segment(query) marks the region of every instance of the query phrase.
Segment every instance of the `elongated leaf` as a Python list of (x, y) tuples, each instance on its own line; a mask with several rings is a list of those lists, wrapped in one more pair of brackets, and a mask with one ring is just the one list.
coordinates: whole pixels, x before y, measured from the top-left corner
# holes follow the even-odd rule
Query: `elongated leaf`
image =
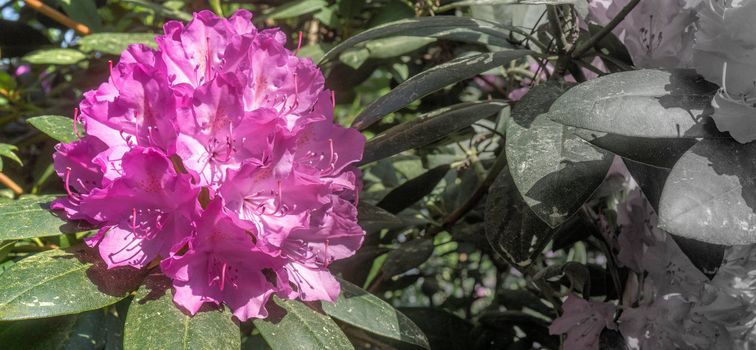
[(659, 167), (666, 167), (671, 168), (683, 154), (699, 140), (692, 138), (652, 138), (632, 137), (614, 134), (610, 134), (582, 129), (573, 129), (573, 133), (583, 139), (598, 147), (630, 160), (637, 162)]
[(360, 225), (365, 231), (370, 232), (378, 231), (382, 229), (389, 229), (403, 227), (407, 225), (398, 217), (381, 208), (365, 202), (360, 202), (358, 209), (358, 220)]
[[(78, 139), (73, 129), (73, 119), (67, 117), (56, 115), (44, 115), (42, 116), (34, 117), (27, 119), (27, 122), (43, 133), (58, 141), (65, 143), (69, 143)], [(80, 124), (79, 131), (83, 133), (84, 129)]]
[(756, 143), (740, 144), (733, 140), (702, 140), (685, 153), (675, 165), (668, 177), (662, 194), (660, 206), (660, 227), (673, 234), (710, 243), (728, 245), (756, 243)]
[(74, 20), (86, 24), (92, 31), (99, 31), (102, 26), (102, 21), (97, 11), (97, 5), (94, 0), (57, 0), (56, 2), (60, 4), (66, 14)]
[(327, 7), (328, 3), (324, 0), (296, 0), (277, 7), (272, 11), (264, 16), (265, 18), (272, 19), (278, 19), (293, 18), (315, 12)]
[(658, 70), (639, 70), (611, 74), (579, 85), (569, 90), (556, 101), (550, 113), (552, 119), (566, 125), (612, 134), (636, 137), (655, 138), (706, 138), (724, 137), (716, 129), (711, 118), (711, 100), (718, 87), (705, 81), (693, 71), (687, 70), (662, 71)]
[[(517, 187), (525, 201), (542, 220), (551, 227), (556, 227), (577, 211), (603, 181), (614, 157), (611, 154), (595, 147), (573, 134), (569, 128), (551, 120), (546, 112), (554, 100), (563, 92), (561, 88), (552, 84), (545, 84), (533, 88), (515, 107), (512, 112), (512, 121), (508, 125), (506, 143), (507, 158), (512, 176)], [(558, 100), (552, 108), (558, 108)]]
[[(8, 158), (20, 165), (23, 165), (22, 161), (15, 153), (19, 149), (15, 146), (10, 144), (0, 143), (0, 156)], [(3, 161), (0, 157), (0, 172), (3, 168)]]
[(383, 265), (382, 270), (385, 277), (392, 277), (403, 273), (418, 267), (429, 259), (433, 252), (435, 247), (431, 239), (421, 238), (405, 242), (401, 244), (395, 249), (389, 252)]
[(156, 34), (150, 33), (96, 33), (84, 37), (78, 42), (80, 49), (85, 52), (97, 51), (113, 55), (119, 55), (123, 51), (131, 44), (143, 44), (154, 48), (157, 46), (154, 40)]
[(136, 287), (143, 277), (142, 271), (126, 267), (108, 270), (103, 261), (90, 250), (50, 250), (26, 258), (18, 262), (0, 276), (0, 320), (15, 320), (40, 318), (79, 313), (108, 306), (124, 298)]
[(151, 10), (160, 15), (171, 18), (175, 18), (184, 21), (188, 21), (192, 19), (192, 15), (184, 11), (173, 9), (151, 1), (143, 0), (120, 0), (123, 2), (135, 4)]
[(402, 56), (417, 50), (437, 40), (433, 38), (402, 36), (396, 37), (382, 38), (369, 41), (357, 47), (348, 50), (342, 53), (339, 57), (340, 61), (355, 69), (359, 69), (362, 64), (368, 59), (384, 59)]
[(537, 5), (541, 4), (548, 5), (573, 5), (578, 13), (582, 18), (586, 17), (589, 11), (588, 4), (587, 2), (580, 0), (462, 0), (440, 7), (438, 12), (441, 12), (455, 8), (470, 6), (493, 5)]
[(91, 350), (102, 349), (106, 342), (105, 328), (101, 327), (107, 315), (104, 310), (94, 310), (88, 312), (72, 315), (68, 315), (48, 318), (7, 322), (0, 322), (0, 343), (4, 350), (47, 350), (51, 349), (70, 350)]
[(402, 308), (401, 311), (411, 319), (420, 327), (427, 336), (432, 349), (467, 349), (474, 342), (473, 331), (473, 325), (461, 318), (441, 308), (421, 307), (415, 307), (411, 308)]
[(86, 229), (65, 221), (52, 214), (49, 208), (50, 202), (57, 197), (53, 195), (46, 195), (44, 196), (26, 196), (14, 201), (4, 201), (0, 202), (0, 222), (4, 223), (3, 227), (0, 231), (0, 240), (17, 239), (58, 235), (62, 233), (71, 233), (83, 231)]
[(62, 48), (56, 48), (54, 49), (46, 49), (34, 51), (23, 57), (24, 60), (32, 64), (41, 64), (64, 65), (74, 64), (86, 58), (86, 56), (78, 50)]
[(438, 140), (479, 120), (497, 113), (508, 104), (505, 101), (487, 101), (463, 103), (443, 108), (419, 117), (411, 121), (396, 126), (380, 134), (366, 143), (362, 163), (368, 163), (388, 157), (406, 150), (426, 145)]
[(385, 301), (345, 280), (339, 279), (341, 286), (341, 294), (335, 303), (322, 302), (323, 309), (329, 316), (351, 325), (388, 338), (416, 345), (429, 349), (428, 341), (422, 331), (407, 317)]
[(329, 317), (316, 311), (299, 301), (285, 300), (273, 297), (275, 304), (281, 307), (277, 310), (270, 310), (271, 315), (266, 319), (262, 320), (258, 319), (254, 320), (254, 324), (273, 350), (306, 350), (313, 349), (336, 350), (346, 349), (353, 350), (354, 348), (337, 324)]
[(376, 205), (392, 214), (396, 214), (412, 205), (430, 193), (443, 178), (450, 168), (449, 164), (445, 164), (436, 167), (414, 178), (407, 181), (390, 192)]
[(504, 169), (497, 177), (490, 189), (486, 203), (484, 220), (486, 237), (495, 252), (508, 261), (523, 267), (530, 265), (534, 257), (539, 254), (552, 235), (553, 230), (534, 213), (524, 202), (517, 189), (509, 171)]
[(124, 350), (161, 349), (199, 349), (238, 350), (241, 345), (241, 337), (239, 328), (232, 319), (232, 314), (225, 309), (219, 310), (202, 310), (193, 316), (183, 313), (173, 302), (170, 281), (162, 276), (150, 276), (147, 280), (146, 286), (142, 286), (138, 291), (128, 310), (124, 332)]
[(415, 36), (451, 40), (488, 45), (493, 45), (506, 47), (511, 46), (508, 41), (508, 30), (519, 30), (513, 27), (501, 26), (491, 22), (456, 16), (435, 16), (412, 19), (405, 19), (388, 23), (366, 30), (343, 41), (324, 55), (320, 62), (325, 62), (336, 58), (343, 52), (363, 42), (393, 36)]
[(369, 105), (365, 109), (355, 120), (352, 126), (361, 129), (365, 129), (386, 115), (400, 109), (410, 103), (448, 85), (474, 76), (488, 70), (528, 55), (532, 51), (524, 50), (511, 50), (492, 53), (475, 54), (471, 56), (461, 57), (422, 72), (410, 78), (385, 95), (379, 98)]

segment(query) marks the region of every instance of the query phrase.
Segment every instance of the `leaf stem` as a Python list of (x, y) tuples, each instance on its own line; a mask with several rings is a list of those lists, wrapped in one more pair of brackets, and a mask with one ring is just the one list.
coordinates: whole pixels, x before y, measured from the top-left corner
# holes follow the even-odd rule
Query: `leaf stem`
[(640, 0), (631, 0), (609, 23), (586, 41), (580, 44), (572, 51), (571, 56), (573, 59), (581, 57), (585, 53), (597, 44), (607, 35), (620, 23), (624, 20), (627, 15), (637, 6)]

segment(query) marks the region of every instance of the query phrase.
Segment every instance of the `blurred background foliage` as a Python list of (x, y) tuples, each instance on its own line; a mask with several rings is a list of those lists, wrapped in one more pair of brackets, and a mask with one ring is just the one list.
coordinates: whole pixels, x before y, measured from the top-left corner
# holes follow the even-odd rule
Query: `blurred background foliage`
[[(532, 68), (534, 59), (519, 59), (437, 90), (363, 129), (368, 139), (428, 113), (444, 113), (440, 108), (479, 101), (509, 100), (493, 110), (470, 109), (475, 119), (449, 130), (428, 144), (362, 166), (364, 183), (359, 218), (368, 235), (358, 255), (332, 265), (344, 278), (384, 298), (409, 316), (426, 334), (433, 349), (504, 349), (559, 348), (560, 337), (549, 335), (547, 326), (556, 315), (559, 294), (590, 284), (590, 295), (616, 297), (617, 292), (607, 268), (608, 261), (588, 214), (580, 213), (553, 234), (554, 239), (527, 269), (511, 264), (495, 251), (484, 233), (485, 190), (494, 182), (488, 174), (501, 154), (515, 94), (545, 72)], [(6, 145), (0, 151), (6, 157), (2, 171), (6, 186), (17, 184), (19, 189), (3, 188), (5, 198), (26, 194), (64, 193), (61, 182), (51, 169), (51, 155), (56, 142), (27, 123), (27, 118), (43, 115), (71, 115), (83, 92), (92, 89), (107, 78), (109, 64), (128, 43), (148, 42), (167, 20), (189, 20), (193, 11), (208, 9), (228, 15), (240, 7), (254, 11), (257, 27), (280, 26), (289, 36), (288, 47), (295, 51), (301, 34), (300, 54), (319, 62), (330, 49), (361, 32), (398, 20), (444, 15), (483, 20), (524, 29), (524, 35), (512, 29), (497, 37), (465, 32), (466, 27), (449, 25), (443, 30), (426, 29), (426, 33), (405, 33), (362, 41), (323, 63), (327, 86), (335, 91), (337, 122), (348, 126), (364, 108), (410, 77), (454, 59), (486, 52), (526, 48), (548, 53), (553, 43), (545, 6), (468, 6), (470, 1), (402, 0), (263, 0), (245, 1), (47, 0), (42, 2), (87, 28), (83, 33), (56, 21), (23, 1), (0, 0), (0, 141)], [(0, 244), (0, 271), (32, 252), (69, 245), (80, 237), (67, 235)], [(624, 180), (607, 181), (589, 205), (608, 212), (623, 194)], [(344, 330), (357, 347), (382, 349), (405, 346), (342, 324)], [(533, 268), (552, 267), (545, 285), (536, 288), (527, 276)], [(265, 346), (249, 326), (243, 346), (250, 349)], [(569, 22), (572, 7), (564, 7), (562, 19)], [(568, 269), (569, 262), (579, 263), (580, 268)], [(519, 204), (507, 203), (511, 210), (517, 210)], [(57, 327), (41, 323), (39, 327)]]

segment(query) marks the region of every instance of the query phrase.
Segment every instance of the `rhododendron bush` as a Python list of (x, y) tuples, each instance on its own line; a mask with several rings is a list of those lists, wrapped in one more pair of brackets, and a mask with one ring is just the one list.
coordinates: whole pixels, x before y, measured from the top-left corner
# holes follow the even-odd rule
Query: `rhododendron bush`
[(0, 158), (0, 349), (747, 349), (756, 347), (756, 152), (752, 146), (756, 137), (755, 0), (612, 0), (474, 1), (338, 0), (251, 1), (23, 0), (0, 3)]

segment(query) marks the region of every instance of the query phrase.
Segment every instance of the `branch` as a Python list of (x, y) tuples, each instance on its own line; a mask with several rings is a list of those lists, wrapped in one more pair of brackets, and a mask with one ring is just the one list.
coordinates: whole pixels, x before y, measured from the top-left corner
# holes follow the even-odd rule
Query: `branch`
[(62, 13), (46, 5), (38, 0), (24, 0), (24, 3), (31, 8), (56, 21), (65, 26), (74, 30), (78, 33), (82, 35), (86, 35), (90, 34), (90, 29), (85, 25), (81, 23), (75, 21), (68, 17)]
[(573, 59), (581, 56), (596, 45), (618, 25), (622, 22), (625, 18), (638, 4), (641, 0), (631, 0), (611, 21), (598, 32), (586, 41), (576, 47), (570, 55)]

